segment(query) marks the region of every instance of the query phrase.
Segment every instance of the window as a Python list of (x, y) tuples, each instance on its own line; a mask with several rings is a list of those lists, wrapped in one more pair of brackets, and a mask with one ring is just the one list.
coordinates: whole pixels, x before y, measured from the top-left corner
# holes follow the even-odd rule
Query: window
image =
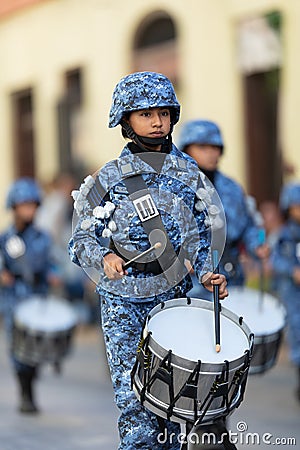
[(35, 158), (34, 135), (33, 104), (32, 93), (31, 88), (26, 90), (17, 92), (12, 95), (13, 121), (13, 131), (14, 153), (14, 169), (16, 177), (26, 176), (35, 177)]
[(60, 160), (59, 165), (61, 171), (72, 172), (79, 177), (82, 177), (82, 171), (84, 174), (82, 151), (80, 141), (80, 134), (82, 130), (82, 101), (83, 97), (82, 80), (82, 70), (79, 68), (68, 70), (65, 74), (65, 91), (57, 106), (58, 126), (58, 135)]

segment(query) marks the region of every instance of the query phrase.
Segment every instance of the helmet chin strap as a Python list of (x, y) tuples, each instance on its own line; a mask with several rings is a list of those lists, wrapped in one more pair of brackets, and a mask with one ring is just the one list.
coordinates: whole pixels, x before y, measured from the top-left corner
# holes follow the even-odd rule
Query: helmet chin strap
[(121, 125), (125, 131), (128, 137), (134, 141), (138, 147), (139, 147), (144, 151), (150, 151), (152, 150), (147, 147), (155, 147), (159, 145), (161, 145), (168, 141), (169, 145), (170, 150), (172, 146), (172, 140), (171, 136), (172, 130), (172, 126), (170, 132), (167, 137), (159, 137), (155, 138), (143, 137), (139, 135), (136, 134), (132, 128), (129, 123), (124, 120), (122, 120)]
[(150, 146), (154, 146), (161, 145), (165, 142), (166, 138), (167, 137), (161, 137), (153, 138), (143, 137), (139, 135), (137, 135), (137, 137), (142, 144), (145, 144)]

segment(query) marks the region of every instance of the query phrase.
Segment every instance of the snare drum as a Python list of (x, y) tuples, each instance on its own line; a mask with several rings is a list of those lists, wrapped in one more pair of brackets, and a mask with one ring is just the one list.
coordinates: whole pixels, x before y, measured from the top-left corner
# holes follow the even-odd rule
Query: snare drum
[(286, 315), (284, 307), (277, 298), (267, 293), (245, 287), (230, 287), (228, 297), (225, 301), (226, 307), (238, 315), (243, 317), (249, 327), (254, 334), (254, 340), (253, 355), (250, 366), (249, 374), (256, 374), (263, 373), (273, 367), (276, 361), (286, 321)]
[(253, 337), (248, 326), (233, 313), (223, 307), (221, 314), (221, 352), (215, 352), (213, 303), (195, 298), (182, 298), (168, 301), (155, 307), (147, 317), (138, 349), (136, 362), (132, 372), (132, 386), (137, 397), (147, 408), (159, 416), (180, 423), (207, 423), (219, 417), (226, 417), (242, 402), (252, 351)]
[(50, 363), (57, 363), (70, 352), (71, 342), (74, 329), (77, 322), (77, 317), (73, 309), (67, 301), (53, 297), (42, 298), (38, 297), (33, 297), (18, 304), (15, 312), (13, 322), (12, 349), (13, 353), (18, 360), (26, 364), (33, 365), (49, 362)]

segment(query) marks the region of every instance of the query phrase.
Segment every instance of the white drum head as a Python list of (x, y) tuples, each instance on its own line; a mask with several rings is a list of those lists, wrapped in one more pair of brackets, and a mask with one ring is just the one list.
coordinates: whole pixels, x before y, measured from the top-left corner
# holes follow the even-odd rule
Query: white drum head
[(277, 298), (267, 293), (263, 293), (262, 297), (260, 291), (243, 287), (233, 287), (228, 288), (229, 296), (224, 301), (224, 306), (232, 311), (239, 316), (242, 316), (246, 323), (254, 334), (257, 335), (272, 334), (277, 332), (285, 326), (285, 310), (282, 304), (280, 304)]
[(19, 304), (16, 310), (15, 317), (14, 316), (16, 322), (32, 330), (46, 332), (53, 332), (65, 330), (72, 328), (77, 323), (77, 317), (73, 309), (66, 301), (58, 299), (54, 297), (46, 298), (33, 297), (33, 298), (26, 300)]
[(231, 320), (221, 314), (220, 321), (220, 336), (221, 350), (218, 354), (215, 349), (214, 318), (214, 313), (210, 310), (186, 305), (162, 310), (151, 318), (148, 323), (148, 330), (152, 332), (153, 339), (162, 347), (167, 350), (171, 350), (177, 356), (196, 362), (200, 360), (204, 363), (223, 363), (225, 359), (230, 361), (240, 358), (249, 347), (249, 342), (247, 336), (239, 326)]

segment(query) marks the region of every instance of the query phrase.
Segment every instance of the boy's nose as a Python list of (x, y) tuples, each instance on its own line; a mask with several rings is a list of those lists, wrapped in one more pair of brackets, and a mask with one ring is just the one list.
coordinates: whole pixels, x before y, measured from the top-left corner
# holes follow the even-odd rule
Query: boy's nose
[(161, 126), (162, 124), (162, 122), (161, 117), (159, 113), (155, 113), (153, 116), (153, 122), (152, 120), (153, 125), (157, 126)]

